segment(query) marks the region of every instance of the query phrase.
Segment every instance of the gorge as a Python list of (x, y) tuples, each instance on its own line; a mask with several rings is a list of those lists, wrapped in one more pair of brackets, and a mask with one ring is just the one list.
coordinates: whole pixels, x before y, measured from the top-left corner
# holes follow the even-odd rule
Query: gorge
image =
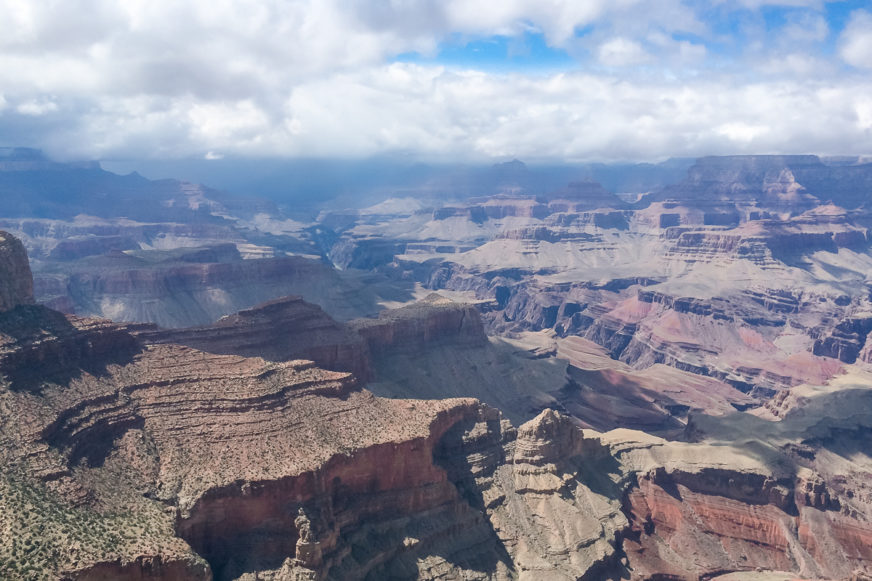
[[(829, 165), (815, 156), (743, 156), (698, 159), (682, 181), (631, 198), (584, 179), (545, 195), (497, 184), (489, 195), (444, 200), (424, 191), (343, 210), (325, 208), (308, 218), (266, 203), (247, 203), (193, 184), (112, 174), (94, 166), (35, 161), (1, 166), (0, 250), (0, 577), (15, 579), (494, 579), (865, 579), (872, 576), (872, 341), (870, 165)], [(122, 206), (84, 200), (79, 214), (47, 192), (93, 188), (95, 183), (126, 201)]]

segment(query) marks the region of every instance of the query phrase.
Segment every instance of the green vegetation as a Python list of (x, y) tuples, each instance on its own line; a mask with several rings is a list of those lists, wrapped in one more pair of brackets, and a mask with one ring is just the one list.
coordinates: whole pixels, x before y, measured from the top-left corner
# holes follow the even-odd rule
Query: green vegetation
[(145, 499), (126, 510), (99, 511), (86, 505), (76, 506), (62, 499), (44, 484), (17, 472), (6, 472), (0, 476), (0, 579), (42, 580), (57, 579), (59, 572), (74, 570), (98, 562), (130, 560), (145, 551), (159, 553), (166, 550), (176, 554), (185, 550), (184, 544), (174, 538), (170, 519), (151, 501)]

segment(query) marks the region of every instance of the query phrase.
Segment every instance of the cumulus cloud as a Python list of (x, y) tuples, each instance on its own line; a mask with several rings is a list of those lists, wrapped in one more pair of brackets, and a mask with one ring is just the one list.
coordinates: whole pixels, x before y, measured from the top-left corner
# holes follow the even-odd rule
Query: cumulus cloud
[[(0, 1), (0, 133), (9, 143), (42, 146), (57, 157), (214, 157), (218, 155), (363, 156), (397, 150), (431, 156), (509, 156), (584, 159), (648, 159), (705, 153), (802, 150), (827, 152), (870, 151), (869, 104), (856, 95), (872, 94), (868, 81), (855, 77), (804, 78), (822, 60), (801, 48), (822, 42), (830, 32), (816, 2), (786, 2), (799, 6), (779, 34), (792, 48), (786, 57), (778, 51), (742, 65), (765, 75), (781, 71), (772, 81), (705, 67), (712, 55), (705, 45), (716, 36), (697, 8), (680, 0), (508, 0), (498, 3), (481, 0), (293, 0), (253, 3), (231, 0), (66, 0), (62, 2)], [(540, 33), (550, 47), (577, 56), (578, 66), (560, 73), (496, 73), (477, 69), (476, 65), (445, 67), (426, 59), (438, 55), (440, 44), (501, 35), (515, 38)], [(840, 41), (840, 56), (858, 68), (870, 64), (869, 12), (855, 12)], [(392, 62), (397, 55), (413, 52), (423, 55), (422, 64)], [(763, 0), (743, 0), (745, 9), (756, 10)], [(723, 9), (717, 1), (703, 8)]]
[(75, 117), (78, 123), (53, 128), (54, 146), (75, 147), (86, 157), (135, 156), (147, 151), (166, 158), (215, 151), (257, 156), (366, 156), (388, 151), (412, 152), (431, 157), (450, 155), (467, 159), (514, 156), (530, 159), (658, 159), (670, 155), (692, 156), (707, 153), (801, 152), (839, 153), (871, 150), (869, 100), (861, 96), (872, 94), (872, 82), (859, 80), (838, 87), (824, 83), (775, 81), (739, 86), (728, 79), (685, 82), (628, 82), (617, 77), (568, 72), (549, 76), (498, 75), (409, 64), (396, 64), (340, 73), (298, 85), (276, 113), (252, 102), (205, 106), (195, 99), (166, 101), (156, 97), (107, 102)]
[(847, 63), (855, 67), (866, 69), (872, 69), (872, 13), (862, 10), (852, 12), (850, 20), (843, 33), (840, 40), (840, 55)]
[[(387, 148), (418, 148), (433, 154), (451, 151), (482, 157), (494, 156), (547, 157), (578, 159), (654, 159), (669, 155), (792, 150), (835, 152), (858, 147), (868, 151), (872, 141), (853, 113), (860, 104), (858, 95), (872, 94), (872, 82), (858, 81), (848, 86), (798, 82), (778, 82), (736, 85), (729, 79), (686, 82), (628, 82), (618, 78), (579, 73), (554, 75), (543, 79), (520, 76), (495, 77), (396, 65), (338, 79), (342, 91), (332, 92), (333, 82), (299, 88), (291, 105), (303, 126), (295, 147), (309, 148), (330, 141), (350, 140), (356, 151), (372, 151)], [(308, 125), (307, 120), (322, 120)]]

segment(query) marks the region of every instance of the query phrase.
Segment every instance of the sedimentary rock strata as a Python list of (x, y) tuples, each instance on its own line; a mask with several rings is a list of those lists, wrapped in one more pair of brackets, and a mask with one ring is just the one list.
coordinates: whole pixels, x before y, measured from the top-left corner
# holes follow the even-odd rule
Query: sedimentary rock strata
[[(83, 168), (95, 182), (128, 188), (121, 201), (156, 195), (135, 219), (123, 219), (109, 206), (97, 218), (75, 216), (61, 199), (51, 201), (56, 217), (8, 220), (38, 261), (37, 296), (69, 311), (163, 324), (167, 329), (65, 315), (35, 303), (24, 248), (4, 233), (0, 251), (0, 574), (10, 578), (137, 579), (708, 579), (736, 572), (784, 571), (807, 578), (860, 579), (872, 565), (872, 488), (869, 484), (870, 335), (868, 168), (832, 168), (811, 157), (700, 159), (684, 181), (630, 203), (587, 181), (538, 197), (508, 187), (495, 196), (429, 205), (418, 200), (326, 214), (310, 225), (269, 214), (238, 214), (205, 189), (176, 182), (155, 185), (135, 176), (117, 181), (95, 167)], [(424, 288), (469, 301), (465, 305), (434, 294), (412, 304)], [(9, 199), (23, 207), (30, 203), (20, 191)]]
[(211, 325), (179, 329), (143, 330), (139, 336), (149, 343), (171, 343), (185, 345), (212, 353), (233, 354), (251, 357), (257, 356), (274, 361), (286, 361), (296, 359), (309, 359), (325, 369), (351, 372), (358, 379), (365, 380), (371, 375), (366, 343), (358, 333), (332, 319), (319, 307), (304, 301), (298, 295), (278, 299), (223, 317)]
[(365, 340), (371, 352), (376, 353), (390, 349), (416, 348), (423, 349), (429, 343), (436, 343), (446, 340), (456, 345), (483, 345), (487, 340), (481, 320), (474, 306), (467, 304), (459, 304), (433, 293), (423, 299), (405, 307), (381, 312), (377, 318), (357, 319), (349, 323), (349, 327)]

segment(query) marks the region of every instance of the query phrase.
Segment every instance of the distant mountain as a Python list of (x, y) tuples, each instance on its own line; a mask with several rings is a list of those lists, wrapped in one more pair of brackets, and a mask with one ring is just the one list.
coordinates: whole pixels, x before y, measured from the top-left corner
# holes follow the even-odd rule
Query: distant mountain
[(830, 202), (850, 210), (868, 204), (872, 195), (872, 164), (836, 165), (825, 165), (818, 156), (808, 155), (777, 156), (773, 155), (744, 155), (700, 158), (688, 171), (683, 181), (665, 188), (650, 198), (650, 202), (672, 200), (690, 204), (755, 204), (767, 210), (802, 212), (821, 203)]
[(127, 172), (135, 169), (147, 176), (156, 177), (174, 176), (240, 195), (258, 195), (292, 207), (296, 211), (328, 202), (335, 207), (363, 207), (374, 204), (388, 197), (406, 196), (462, 199), (508, 192), (530, 195), (546, 195), (566, 187), (570, 182), (597, 181), (611, 193), (654, 191), (683, 179), (694, 159), (672, 159), (656, 164), (606, 164), (598, 163), (532, 164), (517, 160), (491, 165), (425, 162), (383, 157), (359, 160), (297, 159), (293, 160), (228, 158), (217, 160), (146, 161), (103, 164), (110, 169)]
[(105, 218), (122, 217), (144, 222), (171, 221), (189, 222), (220, 221), (216, 206), (247, 212), (260, 208), (266, 211), (276, 211), (273, 205), (264, 206), (263, 200), (251, 199), (245, 204), (239, 204), (230, 196), (209, 188), (174, 179), (150, 180), (134, 172), (127, 175), (120, 175), (104, 170), (97, 161), (66, 163), (52, 161), (37, 150), (22, 148), (1, 148), (0, 153), (0, 216), (7, 218), (27, 217), (34, 218), (69, 219), (81, 214)]

